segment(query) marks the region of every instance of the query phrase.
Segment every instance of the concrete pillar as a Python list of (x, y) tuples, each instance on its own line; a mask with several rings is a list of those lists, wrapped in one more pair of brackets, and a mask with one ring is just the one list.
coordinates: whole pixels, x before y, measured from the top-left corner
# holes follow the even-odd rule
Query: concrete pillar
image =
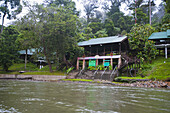
[(167, 45), (165, 45), (165, 57), (167, 60)]
[(77, 58), (77, 70), (79, 70), (79, 58)]
[(85, 69), (85, 59), (83, 59), (83, 64), (82, 69)]

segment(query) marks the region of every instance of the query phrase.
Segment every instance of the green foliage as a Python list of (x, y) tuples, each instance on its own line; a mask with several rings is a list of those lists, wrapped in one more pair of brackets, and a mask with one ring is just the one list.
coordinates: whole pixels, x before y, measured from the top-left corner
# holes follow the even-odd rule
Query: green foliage
[(87, 26), (90, 27), (92, 30), (93, 35), (94, 34), (98, 31), (102, 29), (102, 23), (100, 22), (92, 22)]
[(95, 70), (97, 69), (93, 66), (89, 66), (88, 69), (91, 70)]
[[(147, 24), (149, 19), (147, 15), (147, 14), (142, 11), (142, 8), (137, 8), (136, 11), (137, 15), (136, 13), (137, 19), (137, 23), (140, 24)], [(135, 16), (135, 13), (132, 14), (133, 15)], [(135, 10), (133, 11), (135, 12)]]
[(1, 4), (0, 6), (0, 10), (1, 14), (0, 12), (0, 18), (2, 13), (3, 17), (2, 15), (2, 21), (1, 32), (2, 34), (3, 28), (4, 20), (7, 15), (7, 19), (12, 19), (12, 18), (16, 19), (16, 15), (20, 13), (22, 10), (22, 5), (20, 4), (21, 0), (0, 0)]
[(170, 58), (166, 59), (163, 57), (157, 57), (156, 59), (152, 60), (152, 63), (143, 63), (145, 64), (141, 65), (141, 68), (139, 72), (140, 73), (145, 76), (147, 77), (145, 78), (156, 80), (154, 79), (159, 80), (168, 80), (166, 79), (170, 78), (170, 72), (169, 68), (170, 64)]
[(126, 35), (127, 33), (124, 29), (121, 34), (122, 35)]
[(23, 71), (23, 70), (28, 71), (37, 71), (38, 69), (38, 68), (35, 64), (29, 63), (27, 65), (27, 69), (25, 70), (25, 66), (24, 68), (25, 64), (21, 63), (23, 64), (14, 64), (8, 68), (10, 69), (8, 70), (19, 71)]
[(108, 36), (114, 36), (116, 33), (114, 28), (114, 24), (112, 20), (110, 19), (106, 19), (104, 25), (105, 28), (107, 32)]
[(149, 25), (135, 25), (128, 34), (130, 47), (133, 51), (133, 53), (130, 53), (134, 56), (138, 56), (136, 57), (140, 58), (140, 59), (142, 63), (145, 59), (147, 61), (148, 59), (150, 62), (153, 57), (154, 59), (157, 53), (158, 53), (155, 46), (154, 47), (154, 42), (149, 40), (148, 41), (149, 36), (153, 33), (154, 29)]
[(96, 38), (105, 37), (109, 36), (108, 35), (106, 31), (106, 29), (104, 29), (97, 31), (95, 34)]
[(93, 35), (92, 30), (90, 27), (85, 27), (83, 30), (84, 33), (82, 33), (82, 36), (85, 37), (85, 40), (89, 40), (89, 39), (94, 37), (94, 33)]
[(96, 68), (98, 69), (99, 67), (99, 70), (104, 70), (104, 65), (100, 64), (102, 65), (98, 65)]
[(169, 62), (155, 66), (153, 70), (151, 71), (153, 71), (148, 78), (152, 79), (152, 80), (156, 79), (157, 80), (170, 80), (170, 71), (169, 66), (170, 68), (170, 62)]
[(9, 26), (5, 28), (3, 33), (1, 34), (0, 43), (0, 64), (3, 68), (4, 71), (8, 71), (8, 69), (18, 58), (18, 46), (15, 41), (16, 41), (17, 38), (19, 34), (17, 30), (16, 30), (14, 26)]
[(109, 70), (112, 70), (113, 68), (113, 66), (109, 65)]
[(169, 24), (170, 22), (170, 13), (166, 13), (163, 17), (162, 20), (162, 24)]
[(163, 0), (167, 3), (165, 5), (165, 9), (166, 13), (170, 13), (170, 1), (168, 0)]
[[(68, 55), (67, 59), (66, 58), (66, 54), (72, 53), (68, 51), (73, 50), (69, 48), (72, 48), (77, 51), (79, 50), (76, 44), (77, 40), (76, 33), (77, 35), (77, 29), (79, 25), (79, 22), (74, 2), (73, 2), (69, 0), (62, 1), (52, 0), (54, 1), (50, 1), (45, 5), (37, 5), (37, 4), (31, 7), (29, 12), (26, 18), (22, 18), (21, 20), (27, 21), (26, 23), (26, 30), (22, 30), (23, 37), (29, 37), (25, 39), (32, 39), (31, 37), (35, 38), (35, 42), (36, 48), (40, 48), (38, 54), (45, 57), (49, 67), (50, 72), (52, 72), (53, 71), (51, 62), (55, 62), (57, 65), (56, 69), (57, 68), (66, 66), (67, 68), (72, 64), (67, 60), (71, 60)], [(33, 35), (32, 36), (32, 32), (33, 30)], [(25, 35), (25, 34), (29, 34), (30, 35)], [(30, 25), (27, 24), (28, 23), (30, 23)], [(29, 44), (27, 47), (28, 48)]]
[(71, 72), (74, 68), (75, 67), (69, 67), (71, 68), (67, 69), (66, 73), (67, 71), (67, 74)]

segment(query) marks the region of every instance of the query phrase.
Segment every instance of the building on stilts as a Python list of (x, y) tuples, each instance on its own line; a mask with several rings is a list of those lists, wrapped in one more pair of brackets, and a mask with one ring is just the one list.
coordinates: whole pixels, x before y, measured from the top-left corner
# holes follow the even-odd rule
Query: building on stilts
[(130, 47), (129, 49), (128, 37), (126, 36), (112, 36), (108, 37), (105, 37), (101, 38), (91, 39), (87, 41), (79, 42), (78, 45), (79, 47), (83, 47), (85, 52), (83, 56), (77, 58), (77, 63), (76, 70), (77, 68), (76, 78), (91, 79), (97, 79), (108, 80), (113, 81), (114, 77), (118, 76), (125, 70), (126, 70), (128, 74), (128, 71), (133, 68), (130, 68), (128, 69), (129, 66), (135, 64), (133, 63), (137, 64), (137, 59), (133, 58), (131, 58), (127, 55), (129, 51)]

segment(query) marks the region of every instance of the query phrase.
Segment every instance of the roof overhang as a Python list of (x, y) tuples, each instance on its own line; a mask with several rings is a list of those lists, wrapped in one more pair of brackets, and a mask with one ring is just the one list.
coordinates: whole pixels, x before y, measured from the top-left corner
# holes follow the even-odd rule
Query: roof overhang
[(95, 55), (97, 56), (87, 57), (78, 57), (78, 60), (87, 60), (100, 59), (112, 59), (110, 58), (115, 59), (121, 58), (121, 55), (117, 55), (109, 56), (99, 56)]
[(158, 32), (152, 33), (152, 35), (147, 39), (152, 40), (170, 40), (170, 30), (165, 31), (167, 32)]
[(126, 38), (127, 40), (127, 36), (111, 36), (109, 37), (105, 37), (101, 38), (91, 39), (87, 41), (80, 42), (79, 41), (78, 46), (82, 47), (87, 46), (96, 45), (107, 44), (118, 43), (123, 42)]

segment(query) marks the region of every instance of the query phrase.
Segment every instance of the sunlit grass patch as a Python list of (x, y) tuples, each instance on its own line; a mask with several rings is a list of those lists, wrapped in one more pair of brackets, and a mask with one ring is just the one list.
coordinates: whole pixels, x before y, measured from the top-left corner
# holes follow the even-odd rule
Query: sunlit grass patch
[(26, 70), (25, 69), (25, 64), (23, 63), (19, 63), (21, 64), (14, 64), (8, 68), (10, 69), (8, 70), (20, 71), (37, 71), (38, 69), (38, 68), (35, 64), (29, 63), (26, 64)]
[(64, 76), (66, 74), (63, 72), (58, 71), (56, 72), (52, 72), (45, 71), (41, 72), (26, 72), (21, 74), (28, 75), (60, 75)]
[(92, 82), (94, 80), (84, 79), (61, 79), (64, 81), (72, 81), (85, 82)]

